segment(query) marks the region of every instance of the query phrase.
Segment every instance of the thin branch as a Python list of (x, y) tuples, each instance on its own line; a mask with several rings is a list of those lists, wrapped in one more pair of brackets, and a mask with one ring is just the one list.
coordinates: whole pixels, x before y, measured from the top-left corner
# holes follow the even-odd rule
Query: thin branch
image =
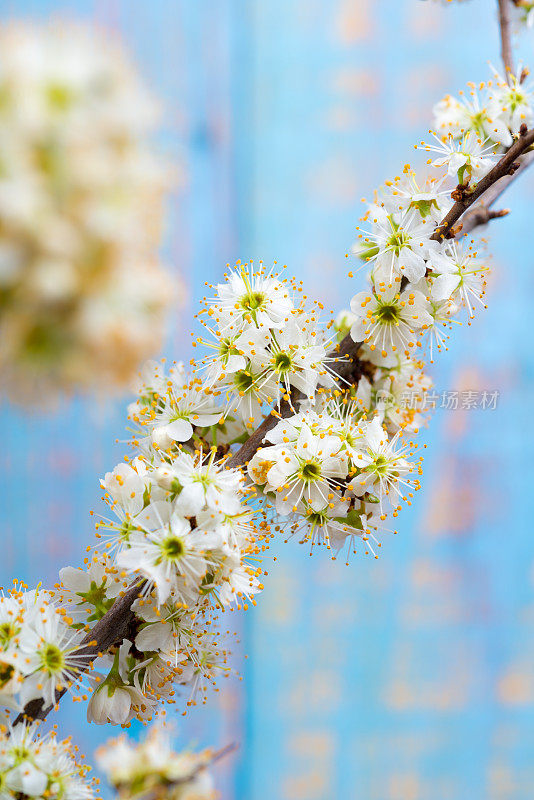
[(453, 227), (463, 214), (486, 192), (503, 177), (512, 177), (519, 169), (520, 165), (517, 160), (534, 142), (534, 129), (528, 130), (524, 129), (520, 133), (519, 138), (515, 141), (498, 162), (478, 183), (472, 191), (463, 191), (453, 206), (430, 238), (436, 241), (440, 242), (449, 237)]
[(515, 73), (511, 40), (510, 9), (510, 0), (498, 0), (499, 12), (499, 22), (501, 42), (501, 54), (505, 71), (506, 78), (509, 84), (512, 77)]
[(489, 220), (499, 216), (503, 216), (503, 214), (490, 211), (491, 206), (498, 200), (512, 182), (530, 166), (534, 161), (534, 152), (528, 152), (521, 157), (519, 168), (511, 175), (507, 175), (501, 178), (491, 187), (486, 192), (483, 198), (470, 209), (462, 218), (461, 223), (462, 223), (461, 234), (469, 233), (475, 228), (480, 225), (486, 224)]

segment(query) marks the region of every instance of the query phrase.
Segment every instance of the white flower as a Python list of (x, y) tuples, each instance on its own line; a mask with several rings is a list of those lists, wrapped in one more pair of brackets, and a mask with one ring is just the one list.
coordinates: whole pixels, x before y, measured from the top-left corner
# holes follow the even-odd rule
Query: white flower
[(46, 707), (54, 704), (56, 690), (69, 688), (79, 669), (86, 666), (86, 660), (76, 655), (82, 639), (82, 634), (68, 627), (63, 620), (61, 615), (53, 605), (43, 603), (43, 611), (33, 617), (30, 624), (23, 626), (20, 637), (18, 658), (16, 662), (24, 677), (19, 692), (20, 702), (24, 706), (34, 698), (42, 698)]
[(94, 556), (86, 569), (67, 567), (60, 570), (61, 587), (58, 591), (58, 600), (67, 608), (72, 619), (77, 623), (88, 624), (100, 619), (109, 609), (120, 591), (126, 588), (123, 581), (117, 576), (117, 572), (106, 553), (102, 553)]
[(222, 335), (205, 325), (216, 340), (202, 340), (203, 344), (211, 349), (213, 354), (205, 360), (208, 367), (208, 375), (207, 384), (211, 385), (220, 379), (222, 375), (229, 374), (246, 369), (249, 360), (255, 356), (258, 350), (267, 346), (270, 340), (270, 329), (250, 327), (232, 335)]
[(322, 508), (329, 500), (333, 486), (347, 475), (347, 456), (341, 451), (341, 443), (336, 436), (314, 435), (308, 424), (304, 423), (295, 441), (260, 449), (249, 463), (248, 469), (250, 477), (257, 483), (261, 483), (264, 476), (268, 490), (276, 491), (276, 506), (279, 513), (286, 514), (297, 509), (302, 499), (314, 508)]
[(38, 725), (21, 723), (14, 726), (8, 725), (0, 733), (0, 782), (2, 798), (16, 798), (22, 795), (28, 798), (49, 798), (49, 800), (91, 800), (94, 792), (85, 779), (87, 768), (77, 763), (74, 756), (75, 749), (69, 740), (58, 741), (54, 733), (49, 733), (42, 737), (36, 735)]
[(397, 449), (400, 433), (395, 434), (391, 440), (377, 417), (366, 425), (366, 447), (369, 460), (362, 473), (355, 478), (354, 482), (366, 487), (378, 490), (380, 499), (389, 494), (392, 488), (397, 495), (401, 495), (398, 484), (412, 488), (412, 482), (404, 476), (414, 472), (414, 465), (406, 459), (408, 444)]
[(112, 497), (125, 514), (132, 516), (136, 515), (144, 508), (144, 498), (146, 487), (145, 481), (132, 466), (126, 463), (121, 463), (111, 472), (106, 473), (104, 479), (101, 480), (101, 485)]
[(201, 581), (207, 570), (206, 553), (210, 543), (205, 534), (201, 532), (192, 532), (189, 521), (174, 513), (166, 526), (153, 532), (142, 533), (134, 532), (122, 548), (116, 560), (119, 566), (133, 573), (142, 575), (155, 587), (159, 604), (164, 603), (173, 590), (180, 599), (184, 594), (184, 590), (197, 591)]
[(142, 366), (134, 382), (133, 390), (139, 397), (128, 406), (128, 417), (137, 421), (137, 416), (141, 413), (146, 413), (142, 410), (155, 403), (158, 397), (165, 393), (167, 386), (167, 379), (165, 373), (163, 364), (153, 360), (148, 360)]
[(337, 493), (333, 493), (331, 500), (320, 508), (314, 507), (304, 502), (298, 513), (291, 515), (289, 519), (291, 523), (291, 535), (298, 535), (302, 543), (310, 541), (312, 547), (316, 545), (325, 545), (330, 548), (331, 538), (342, 524), (339, 520), (347, 517), (349, 506), (349, 499)]
[(413, 347), (420, 331), (432, 323), (429, 311), (429, 303), (421, 292), (410, 287), (399, 293), (397, 285), (382, 285), (374, 292), (360, 292), (351, 299), (351, 309), (357, 318), (351, 329), (351, 336), (355, 342), (363, 341), (379, 349), (383, 356), (394, 353), (399, 349), (406, 351), (409, 347)]
[(124, 736), (107, 742), (97, 750), (96, 757), (99, 768), (104, 771), (110, 784), (130, 796), (144, 796), (149, 793), (174, 796), (177, 800), (216, 800), (211, 777), (207, 771), (212, 756), (209, 751), (195, 753), (191, 751), (174, 752), (171, 746), (169, 732), (161, 726), (154, 726), (142, 742), (127, 741)]
[(450, 134), (455, 138), (460, 138), (471, 131), (484, 141), (488, 139), (505, 147), (509, 147), (512, 143), (512, 136), (506, 124), (500, 117), (502, 109), (497, 101), (489, 95), (483, 103), (476, 91), (472, 86), (469, 91), (470, 100), (463, 97), (461, 101), (449, 95), (434, 106), (434, 113), (435, 123), (438, 131), (446, 135)]
[(373, 544), (381, 546), (377, 536), (381, 529), (381, 518), (371, 512), (360, 513), (362, 509), (353, 508), (345, 520), (339, 520), (336, 525), (331, 525), (329, 537), (332, 549), (338, 554), (341, 549), (347, 546), (347, 565), (351, 551), (357, 553), (356, 547), (361, 541), (377, 559)]
[(327, 362), (327, 341), (321, 340), (315, 325), (304, 318), (294, 316), (282, 330), (272, 332), (268, 347), (258, 349), (251, 359), (252, 370), (261, 372), (263, 380), (269, 383), (280, 382), (286, 394), (290, 393), (292, 385), (306, 396), (313, 396), (319, 384), (327, 385), (332, 383), (325, 366)]
[(373, 219), (374, 229), (366, 235), (360, 234), (361, 247), (369, 247), (373, 254), (366, 260), (376, 263), (373, 268), (374, 274), (391, 283), (395, 276), (405, 276), (410, 282), (414, 283), (424, 276), (426, 268), (425, 260), (429, 252), (436, 247), (436, 243), (430, 239), (433, 229), (430, 219), (423, 221), (415, 209), (406, 212), (397, 220), (391, 214), (386, 216), (386, 220)]
[(118, 676), (114, 675), (112, 679), (108, 679), (93, 692), (87, 708), (87, 721), (99, 724), (126, 724), (135, 716), (141, 714), (145, 717), (151, 713), (152, 707), (149, 701), (137, 684), (132, 685), (123, 683)]
[(490, 170), (498, 158), (494, 151), (494, 144), (487, 145), (475, 132), (470, 131), (459, 140), (453, 138), (451, 134), (445, 139), (441, 140), (434, 135), (438, 144), (432, 145), (421, 143), (420, 148), (428, 152), (434, 152), (442, 156), (432, 161), (432, 166), (437, 167), (447, 166), (448, 176), (455, 176), (460, 184), (466, 185), (472, 180), (476, 183)]
[(521, 82), (521, 75), (522, 69), (520, 68), (517, 75), (508, 73), (506, 80), (494, 70), (495, 80), (490, 92), (495, 102), (501, 108), (500, 117), (512, 133), (517, 136), (522, 125), (526, 124), (530, 129), (534, 122), (534, 111), (532, 105), (534, 95), (532, 87)]
[(197, 515), (206, 507), (224, 514), (234, 514), (239, 513), (241, 506), (242, 477), (239, 471), (220, 469), (214, 462), (215, 450), (207, 461), (203, 461), (202, 453), (197, 461), (187, 453), (180, 453), (169, 467), (162, 467), (158, 469), (159, 480), (164, 477), (165, 484), (170, 489), (178, 494), (174, 505), (175, 511), (188, 517)]
[(52, 593), (46, 590), (23, 592), (14, 589), (9, 596), (0, 597), (0, 697), (3, 704), (13, 708), (21, 708), (34, 699), (42, 699), (45, 707), (51, 706), (55, 701), (55, 691), (66, 688), (72, 691), (80, 669), (87, 664), (77, 654), (82, 637), (81, 633), (69, 627), (70, 620), (52, 599)]
[(209, 301), (209, 316), (223, 336), (231, 336), (248, 327), (282, 329), (287, 322), (294, 308), (286, 283), (276, 274), (265, 272), (260, 261), (260, 271), (254, 271), (252, 265), (238, 263), (227, 276), (227, 282), (216, 286), (217, 294), (215, 299)]
[(414, 209), (424, 221), (430, 219), (435, 223), (440, 222), (446, 214), (452, 204), (450, 197), (450, 190), (440, 190), (445, 178), (429, 178), (424, 185), (420, 186), (413, 170), (398, 177), (393, 181), (386, 182), (386, 186), (380, 196), (381, 202), (387, 213), (397, 215)]
[(280, 387), (277, 379), (272, 374), (265, 376), (262, 367), (253, 368), (252, 364), (229, 375), (221, 375), (216, 388), (226, 399), (226, 414), (236, 411), (249, 429), (253, 429), (258, 422), (263, 417), (262, 408), (263, 404), (271, 405), (280, 398)]
[(144, 415), (140, 413), (137, 420), (143, 426), (147, 426), (151, 431), (152, 440), (159, 448), (164, 450), (178, 442), (187, 442), (193, 435), (195, 427), (207, 427), (217, 424), (222, 416), (222, 411), (215, 400), (211, 391), (200, 379), (195, 378), (187, 382), (182, 371), (169, 377), (165, 393), (159, 397), (155, 409), (147, 407)]
[(148, 598), (142, 598), (136, 602), (135, 609), (137, 615), (144, 623), (141, 627), (135, 639), (135, 647), (141, 651), (170, 651), (173, 647), (176, 651), (186, 648), (193, 623), (190, 612), (185, 610), (172, 591), (166, 602), (159, 607)]
[(475, 299), (480, 303), (485, 292), (486, 276), (489, 271), (475, 256), (468, 252), (464, 252), (456, 242), (448, 243), (441, 251), (433, 253), (431, 258), (432, 274), (435, 275), (432, 286), (432, 296), (437, 302), (457, 298), (465, 304), (471, 317), (473, 316), (471, 300)]
[(374, 386), (374, 393), (385, 423), (388, 428), (417, 432), (426, 419), (423, 414), (425, 393), (429, 391), (432, 381), (423, 371), (420, 363), (408, 358), (402, 358), (398, 356), (394, 366), (379, 368), (375, 377)]

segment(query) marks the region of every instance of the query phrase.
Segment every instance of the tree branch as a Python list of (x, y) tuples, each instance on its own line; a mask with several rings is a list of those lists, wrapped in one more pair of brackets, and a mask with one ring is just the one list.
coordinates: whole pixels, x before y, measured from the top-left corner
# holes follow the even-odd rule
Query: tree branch
[[(458, 199), (430, 238), (436, 241), (440, 242), (447, 238), (455, 238), (449, 236), (455, 224), (465, 212), (470, 207), (503, 177), (509, 178), (519, 171), (520, 165), (516, 161), (534, 142), (534, 129), (528, 130), (524, 129), (520, 133), (519, 138), (515, 141), (498, 162), (478, 183), (472, 191), (464, 191), (462, 196)], [(491, 202), (495, 200), (501, 192), (500, 190)], [(502, 191), (508, 186), (507, 182)]]
[(495, 203), (513, 181), (531, 165), (534, 161), (534, 152), (528, 152), (521, 157), (519, 168), (511, 175), (506, 175), (495, 182), (493, 186), (486, 191), (483, 198), (468, 211), (462, 218), (462, 224), (461, 235), (468, 233), (478, 226), (485, 224), (490, 220), (499, 216), (504, 216), (502, 213), (490, 211), (491, 206)]
[[(490, 212), (490, 207), (517, 176), (534, 161), (534, 152), (527, 153), (516, 168), (516, 159), (522, 155), (534, 141), (534, 130), (525, 130), (487, 175), (480, 181), (475, 189), (458, 200), (440, 224), (431, 238), (440, 242), (449, 235), (454, 225), (472, 205), (473, 207), (463, 218), (461, 230), (452, 233), (455, 237), (469, 231), (495, 217), (502, 216), (504, 212)], [(79, 654), (87, 657), (87, 665), (83, 671), (89, 668), (91, 660), (127, 638), (135, 618), (131, 607), (142, 589), (142, 582), (136, 582), (120, 597), (84, 638)], [(294, 410), (294, 404), (299, 398), (298, 393), (293, 393), (291, 400), (282, 400), (278, 411), (273, 410), (243, 445), (225, 464), (229, 467), (236, 467), (246, 464), (261, 446), (267, 433), (275, 426), (279, 419), (290, 416)], [(331, 370), (339, 379), (356, 385), (362, 374), (362, 364), (357, 355), (362, 343), (353, 342), (350, 332), (328, 356), (337, 360)], [(42, 699), (29, 702), (15, 722), (19, 722), (26, 718), (44, 720), (54, 706), (45, 707)], [(56, 693), (56, 705), (66, 691), (66, 686)], [(485, 199), (474, 205), (483, 194)]]
[(499, 22), (501, 42), (501, 54), (505, 71), (506, 79), (510, 84), (511, 76), (515, 74), (513, 55), (511, 40), (510, 11), (509, 4), (510, 0), (498, 0), (499, 12)]

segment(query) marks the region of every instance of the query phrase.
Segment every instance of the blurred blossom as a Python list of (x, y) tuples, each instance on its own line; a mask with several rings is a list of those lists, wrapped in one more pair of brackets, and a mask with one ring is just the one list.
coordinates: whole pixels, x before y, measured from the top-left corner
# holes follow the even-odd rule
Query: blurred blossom
[(16, 24), (0, 29), (0, 382), (10, 398), (32, 404), (74, 390), (109, 391), (128, 383), (141, 361), (159, 349), (163, 332), (163, 312), (173, 294), (169, 276), (162, 270), (157, 251), (163, 220), (163, 196), (170, 187), (169, 169), (151, 149), (149, 138), (158, 120), (157, 109), (122, 49), (102, 35), (80, 26), (44, 27)]

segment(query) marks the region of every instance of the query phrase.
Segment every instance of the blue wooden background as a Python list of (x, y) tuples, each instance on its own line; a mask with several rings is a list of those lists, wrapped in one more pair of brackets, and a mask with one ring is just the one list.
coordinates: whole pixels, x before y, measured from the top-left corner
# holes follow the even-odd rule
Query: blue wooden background
[[(453, 346), (433, 368), (438, 389), (500, 390), (496, 411), (438, 411), (430, 425), (424, 489), (401, 519), (400, 535), (385, 542), (379, 562), (359, 557), (348, 567), (308, 554), (296, 544), (280, 545), (257, 609), (243, 621), (244, 681), (231, 683), (206, 709), (177, 721), (180, 740), (219, 745), (238, 739), (241, 753), (217, 770), (224, 797), (245, 800), (466, 800), (531, 800), (534, 775), (534, 545), (531, 526), (534, 362), (531, 328), (534, 255), (530, 243), (534, 175), (524, 176), (506, 198), (514, 214), (492, 226), (494, 265), (488, 311), (457, 332)], [(190, 303), (172, 319), (165, 354), (189, 358), (189, 328), (205, 281), (217, 281), (226, 262), (241, 258), (277, 259), (305, 282), (310, 294), (339, 309), (360, 286), (347, 278), (346, 258), (360, 211), (359, 199), (417, 155), (412, 148), (431, 124), (430, 106), (446, 92), (487, 76), (487, 61), (499, 62), (494, 3), (484, 0), (446, 7), (416, 0), (177, 0), (7, 0), (2, 17), (81, 18), (120, 33), (167, 110), (160, 146), (185, 164), (184, 188), (170, 203), (164, 255), (189, 285)], [(65, 562), (78, 563), (93, 532), (88, 510), (100, 508), (98, 478), (121, 457), (124, 397), (109, 405), (79, 400), (45, 416), (2, 407), (0, 503), (3, 541), (1, 580), (53, 581)], [(83, 725), (84, 709), (65, 700), (58, 717), (88, 754), (111, 730)], [(533, 34), (522, 43), (526, 61), (532, 50)]]

